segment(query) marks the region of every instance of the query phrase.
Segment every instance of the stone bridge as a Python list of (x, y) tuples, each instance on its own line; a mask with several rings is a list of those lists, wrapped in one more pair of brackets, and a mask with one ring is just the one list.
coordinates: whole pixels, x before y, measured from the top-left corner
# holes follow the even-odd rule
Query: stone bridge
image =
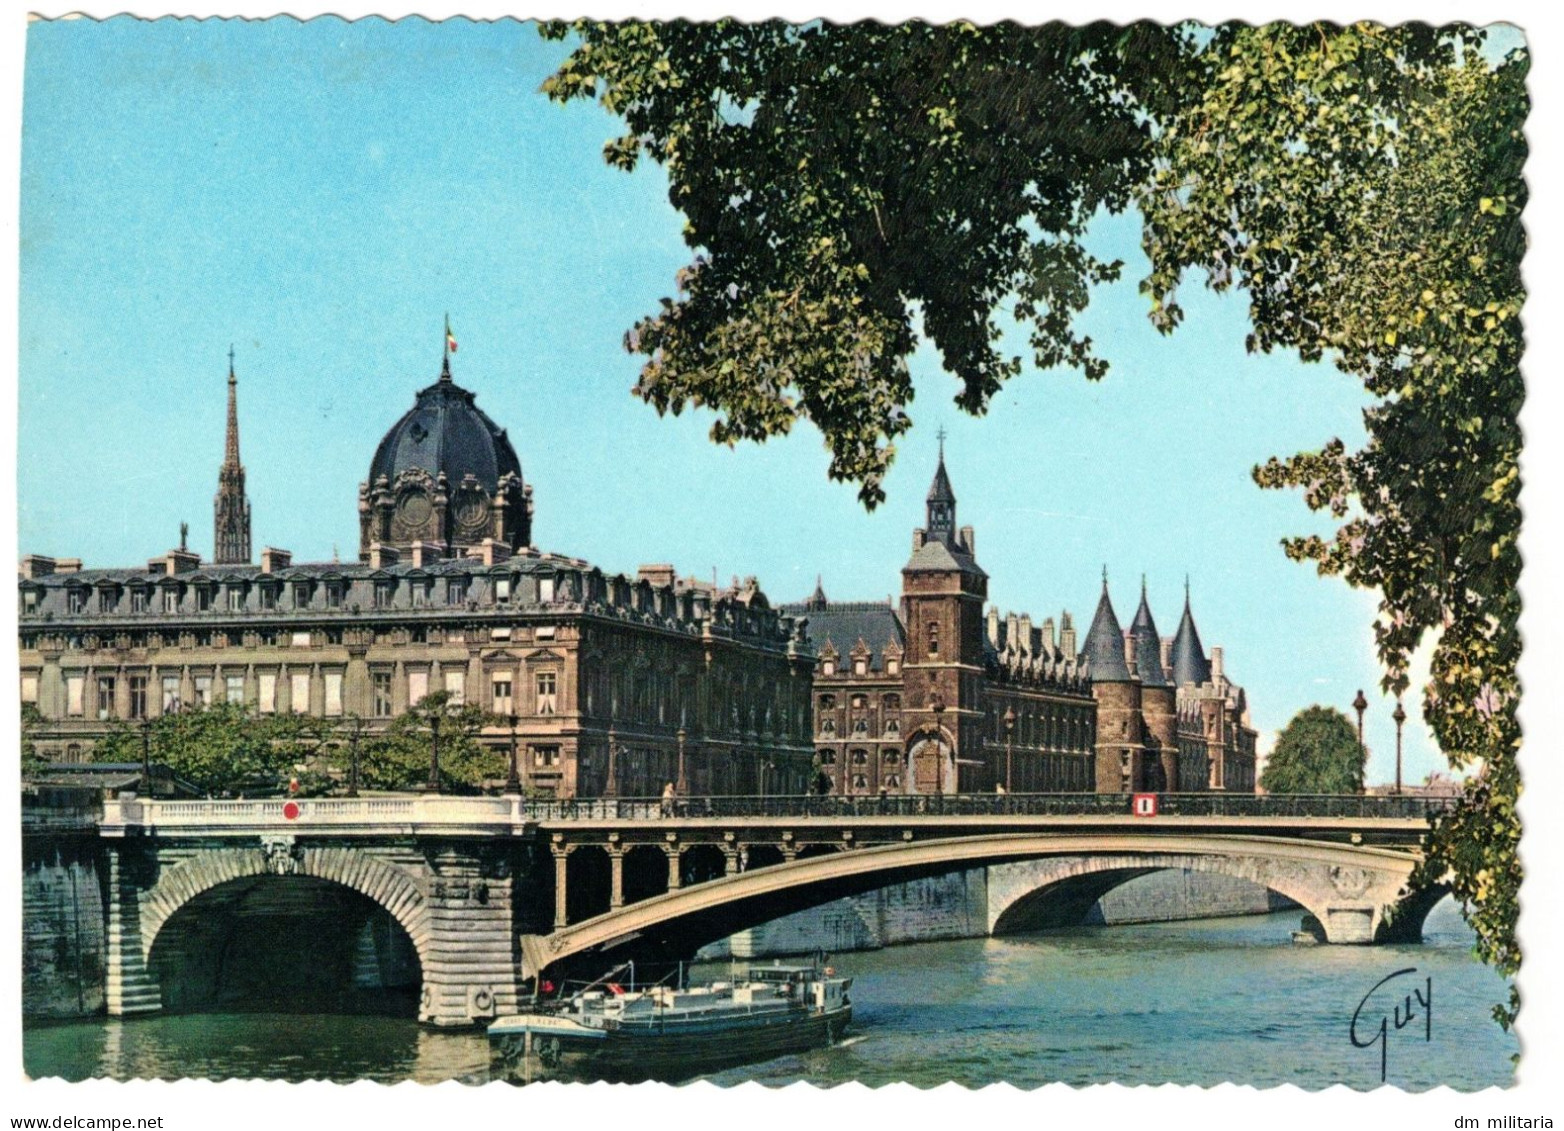
[(708, 942), (794, 911), (883, 885), (991, 865), (991, 930), (1003, 934), (1074, 923), (1107, 890), (1145, 872), (1171, 868), (1241, 877), (1295, 900), (1317, 921), (1325, 942), (1355, 944), (1414, 939), (1442, 889), (1410, 890), (1430, 809), (1413, 798), (1234, 798), (1217, 795), (1164, 796), (1161, 816), (1132, 817), (1127, 798), (1054, 795), (885, 799), (739, 798), (528, 802), (518, 798), (424, 796), (292, 801), (158, 801), (127, 798), (106, 803), (101, 831), (109, 850), (108, 1008), (117, 1015), (209, 1004), (241, 989), (293, 1002), (356, 990), (403, 991), (417, 999), (419, 1020), (438, 1026), (471, 1025), (516, 1008), (536, 978), (596, 971), (623, 960), (659, 963), (687, 959)]

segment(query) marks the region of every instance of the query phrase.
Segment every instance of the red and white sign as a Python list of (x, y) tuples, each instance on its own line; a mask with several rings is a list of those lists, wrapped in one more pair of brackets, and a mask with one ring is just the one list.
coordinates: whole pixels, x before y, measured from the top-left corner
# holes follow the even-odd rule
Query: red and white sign
[(1148, 818), (1158, 816), (1158, 795), (1153, 793), (1137, 793), (1132, 796), (1132, 816)]

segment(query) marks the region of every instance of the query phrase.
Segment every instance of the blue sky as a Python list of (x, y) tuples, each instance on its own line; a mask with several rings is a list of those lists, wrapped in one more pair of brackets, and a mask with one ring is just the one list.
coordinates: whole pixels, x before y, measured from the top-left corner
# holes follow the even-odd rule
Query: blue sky
[[(936, 426), (945, 426), (949, 473), (1000, 609), (1089, 620), (1106, 562), (1121, 619), (1132, 616), (1143, 571), (1163, 634), (1176, 628), (1187, 572), (1204, 641), (1225, 647), (1228, 671), (1248, 688), (1261, 741), (1314, 701), (1346, 708), (1359, 686), (1369, 691), (1370, 780), (1390, 778), (1395, 744), (1390, 701), (1379, 697), (1369, 629), (1375, 600), (1283, 557), (1282, 535), (1329, 530), (1295, 495), (1259, 491), (1248, 472), (1266, 457), (1362, 436), (1362, 389), (1331, 367), (1245, 354), (1243, 301), (1188, 290), (1186, 325), (1169, 340), (1151, 331), (1134, 284), (1144, 269), (1133, 218), (1103, 218), (1091, 235), (1099, 252), (1127, 259), (1124, 283), (1099, 290), (1083, 322), (1113, 366), (1099, 385), (1072, 371), (1024, 372), (978, 421), (954, 409), (955, 386), (928, 349), (916, 355), (915, 431), (901, 442), (884, 507), (865, 515), (851, 487), (826, 481), (827, 454), (811, 425), (767, 445), (720, 449), (706, 439), (710, 416), (660, 417), (629, 394), (639, 363), (620, 346), (624, 331), (668, 292), (688, 253), (660, 171), (614, 172), (599, 157), (617, 123), (593, 105), (552, 106), (537, 87), (567, 50), (521, 23), (136, 21), (33, 23), (28, 33), (21, 196), (19, 548), (82, 559), (91, 567), (137, 563), (170, 547), (188, 520), (194, 549), (211, 552), (211, 502), (221, 457), (227, 349), (234, 344), (255, 541), (314, 560), (356, 553), (356, 493), (378, 439), (437, 373), (446, 311), (461, 345), (453, 372), (512, 437), (537, 500), (536, 542), (619, 571), (668, 560), (685, 573), (757, 576), (775, 601), (802, 598), (820, 573), (832, 598), (877, 599), (894, 593), (934, 465)], [(1406, 762), (1409, 781), (1443, 765), (1409, 703)]]

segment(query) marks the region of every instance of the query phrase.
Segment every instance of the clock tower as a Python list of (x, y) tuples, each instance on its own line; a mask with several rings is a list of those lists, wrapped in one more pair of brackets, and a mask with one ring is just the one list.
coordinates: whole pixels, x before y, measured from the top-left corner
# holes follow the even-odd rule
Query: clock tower
[(990, 784), (975, 778), (984, 772), (977, 757), (981, 747), (981, 685), (983, 677), (983, 610), (987, 593), (987, 574), (976, 564), (973, 528), (956, 527), (956, 500), (943, 460), (942, 435), (939, 462), (926, 502), (926, 527), (914, 531), (912, 555), (902, 572), (902, 612), (906, 630), (903, 719), (907, 735), (907, 773), (914, 792), (928, 796), (985, 789)]

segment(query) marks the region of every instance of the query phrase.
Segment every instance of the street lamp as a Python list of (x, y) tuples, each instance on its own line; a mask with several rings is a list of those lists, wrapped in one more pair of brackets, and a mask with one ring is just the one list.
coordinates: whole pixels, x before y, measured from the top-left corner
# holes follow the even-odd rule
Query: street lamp
[(359, 744), (362, 727), (362, 719), (354, 718), (353, 727), (350, 737), (350, 765), (349, 782), (346, 797), (357, 798), (359, 794)]
[(441, 789), (439, 758), (439, 737), (441, 717), (439, 713), (431, 713), (429, 720), (431, 732), (431, 753), (429, 777), (425, 788), (427, 792), (439, 793)]
[(152, 795), (152, 782), (150, 756), (150, 738), (152, 722), (150, 718), (142, 719), (141, 727), (142, 737), (142, 791), (149, 799)]
[(616, 797), (618, 792), (617, 773), (617, 765), (618, 745), (615, 727), (611, 726), (608, 733), (608, 748), (607, 753), (608, 759), (604, 789), (604, 797)]
[(1006, 764), (1005, 787), (1007, 793), (1013, 792), (1013, 735), (1016, 723), (1016, 716), (1012, 706), (1008, 706), (1003, 719), (1006, 738)]
[(682, 724), (676, 734), (677, 748), (677, 764), (676, 791), (681, 796), (685, 796), (688, 791), (686, 756), (687, 731)]
[(1368, 705), (1363, 690), (1359, 689), (1352, 705), (1357, 715), (1358, 742), (1360, 757), (1360, 761), (1366, 759), (1366, 750), (1364, 745), (1363, 726), (1363, 717)]
[(508, 716), (510, 734), (509, 765), (506, 787), (507, 794), (518, 796), (521, 792), (521, 782), (519, 772), (517, 738), (518, 716), (513, 713)]
[(1392, 717), (1396, 725), (1396, 762), (1395, 793), (1399, 796), (1402, 792), (1402, 735), (1403, 725), (1407, 717), (1399, 696)]

